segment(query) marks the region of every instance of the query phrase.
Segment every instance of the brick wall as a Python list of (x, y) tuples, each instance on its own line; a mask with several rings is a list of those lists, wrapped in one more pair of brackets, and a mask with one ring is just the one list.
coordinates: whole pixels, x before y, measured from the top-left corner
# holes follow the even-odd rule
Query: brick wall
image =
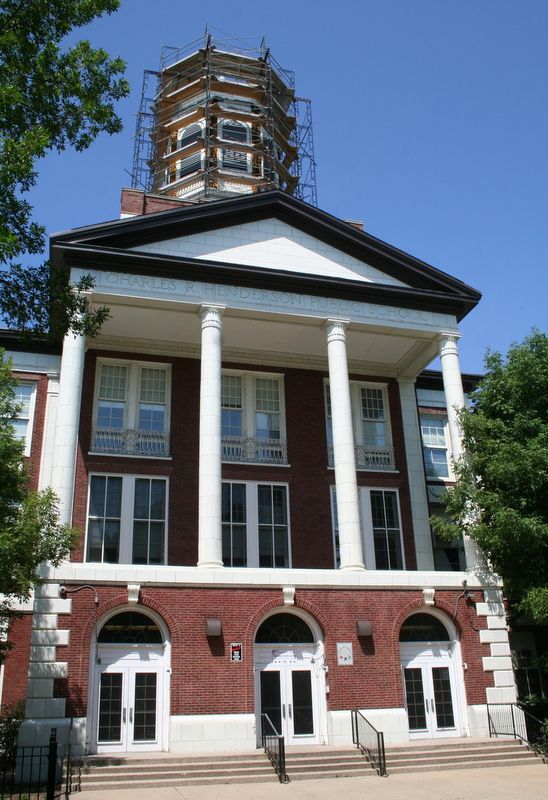
[[(140, 603), (160, 614), (168, 627), (172, 648), (171, 714), (253, 713), (254, 709), (253, 643), (257, 628), (267, 612), (277, 607), (281, 612), (289, 610), (281, 606), (280, 589), (197, 589), (142, 586)], [(413, 610), (422, 608), (422, 593), (418, 591), (339, 591), (319, 590), (296, 590), (296, 606), (313, 615), (323, 631), (329, 685), (328, 708), (334, 710), (352, 707), (403, 707), (403, 694), (399, 650), (399, 632), (402, 622)], [(69, 698), (68, 714), (84, 714), (87, 706), (89, 657), (95, 627), (100, 628), (102, 618), (118, 606), (126, 607), (127, 592), (119, 587), (97, 586), (100, 602), (96, 620), (92, 593), (74, 594), (72, 615), (59, 617), (59, 625), (71, 629), (70, 646), (57, 648), (57, 658), (68, 661), (68, 680), (59, 683), (58, 691)], [(438, 592), (435, 606), (453, 619), (460, 636), (463, 660), (469, 666), (464, 676), (467, 704), (485, 703), (485, 687), (492, 684), (492, 674), (483, 672), (481, 657), (489, 655), (489, 645), (480, 645), (478, 629), (485, 627), (485, 620), (476, 616), (473, 605), (468, 607), (458, 592)], [(353, 642), (354, 666), (337, 666), (336, 642)], [(221, 618), (223, 627), (223, 637), (208, 639), (205, 635), (205, 620), (210, 617)], [(373, 638), (359, 640), (356, 635), (357, 618), (372, 620)], [(230, 642), (243, 642), (243, 663), (231, 663), (229, 650)], [(476, 592), (473, 599), (482, 601), (481, 592)]]
[(142, 190), (123, 188), (121, 196), (121, 214), (144, 215), (183, 206), (188, 206), (195, 204), (172, 197), (154, 195), (147, 193)]
[(1, 701), (3, 705), (13, 706), (17, 702), (26, 700), (27, 692), (27, 680), (30, 650), (30, 645), (32, 618), (32, 614), (26, 614), (11, 621), (8, 634), (8, 639), (12, 646), (7, 654), (4, 666), (4, 675)]
[[(168, 563), (180, 565), (195, 565), (197, 560), (198, 488), (197, 478), (198, 452), (200, 363), (197, 359), (149, 357), (145, 355), (91, 351), (86, 354), (79, 446), (75, 485), (74, 524), (85, 530), (89, 472), (156, 475), (170, 477)], [(335, 484), (334, 470), (327, 467), (327, 448), (323, 381), (328, 375), (318, 371), (298, 369), (278, 370), (284, 377), (289, 467), (223, 464), (223, 479), (289, 483), (292, 561), (293, 567), (333, 568), (332, 524), (329, 487)], [(96, 362), (99, 356), (168, 363), (172, 368), (171, 427), (171, 461), (89, 455)], [(397, 382), (389, 379), (388, 386), (392, 433), (397, 473), (358, 472), (358, 484), (364, 487), (380, 487), (398, 490), (399, 494), (406, 565), (409, 570), (416, 568), (401, 412)], [(83, 542), (73, 553), (73, 560), (83, 560)], [(227, 363), (226, 368), (252, 370), (253, 366)], [(375, 380), (375, 376), (352, 375), (352, 379)]]

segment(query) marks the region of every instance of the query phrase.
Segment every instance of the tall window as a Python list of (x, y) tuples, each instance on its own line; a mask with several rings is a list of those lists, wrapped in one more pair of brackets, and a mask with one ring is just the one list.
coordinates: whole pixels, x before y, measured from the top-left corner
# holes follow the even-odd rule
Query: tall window
[[(350, 381), (350, 396), (355, 445), (356, 468), (371, 471), (393, 471), (395, 467), (389, 420), (389, 410), (386, 386), (376, 386)], [(328, 465), (333, 466), (332, 400), (329, 384), (325, 383), (326, 432), (328, 448)]]
[(167, 485), (166, 479), (113, 475), (92, 475), (90, 479), (88, 509), (87, 538), (87, 561), (106, 563), (165, 564)]
[(196, 143), (200, 138), (202, 130), (199, 124), (193, 124), (179, 131), (177, 141), (177, 148), (180, 149), (187, 147), (192, 144)]
[(257, 463), (287, 463), (283, 411), (283, 386), (281, 377), (274, 377), (249, 373), (240, 374), (226, 373), (222, 375), (221, 419), (223, 460)]
[[(402, 534), (397, 491), (359, 487), (359, 493), (362, 541), (364, 554), (365, 564), (368, 569), (398, 570), (404, 569)], [(338, 519), (336, 489), (333, 485), (330, 490), (331, 494), (332, 522), (335, 567), (340, 567), (339, 524)]]
[(363, 443), (365, 446), (373, 448), (385, 448), (387, 445), (387, 436), (384, 395), (382, 389), (370, 387), (360, 387), (361, 411), (361, 416)]
[(450, 475), (449, 468), (447, 442), (446, 436), (447, 418), (440, 416), (431, 416), (421, 415), (420, 419), (424, 458), (427, 478), (448, 478)]
[(238, 483), (223, 483), (222, 490), (222, 536), (223, 562), (225, 566), (240, 567), (247, 566), (247, 529), (246, 484)]
[(403, 569), (403, 564), (401, 540), (401, 533), (398, 509), (397, 496), (396, 491), (371, 490), (370, 497), (375, 561), (376, 569), (382, 569), (399, 570)]
[(287, 485), (251, 482), (223, 482), (222, 502), (223, 562), (225, 566), (276, 567), (290, 567), (289, 536), (288, 494)]
[(14, 392), (14, 400), (18, 407), (17, 416), (11, 421), (16, 437), (24, 442), (25, 446), (24, 451), (25, 455), (29, 455), (30, 451), (35, 400), (36, 386), (35, 382), (25, 382), (16, 384)]
[[(230, 148), (222, 148), (221, 152), (223, 168), (240, 172), (249, 172), (250, 166), (250, 154)], [(249, 127), (243, 123), (233, 120), (224, 120), (220, 126), (220, 139), (246, 144), (249, 142)]]
[(97, 452), (160, 457), (169, 455), (169, 369), (163, 366), (109, 362), (99, 364), (96, 397), (95, 423), (92, 440), (92, 451)]

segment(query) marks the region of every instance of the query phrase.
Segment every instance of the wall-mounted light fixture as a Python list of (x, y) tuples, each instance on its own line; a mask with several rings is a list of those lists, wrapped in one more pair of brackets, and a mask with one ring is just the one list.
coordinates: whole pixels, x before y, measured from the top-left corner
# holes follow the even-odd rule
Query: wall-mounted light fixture
[(371, 621), (365, 620), (357, 620), (356, 624), (357, 630), (357, 637), (371, 637), (373, 634)]
[(212, 618), (206, 620), (205, 628), (205, 632), (207, 637), (218, 637), (222, 635), (222, 624), (220, 619)]

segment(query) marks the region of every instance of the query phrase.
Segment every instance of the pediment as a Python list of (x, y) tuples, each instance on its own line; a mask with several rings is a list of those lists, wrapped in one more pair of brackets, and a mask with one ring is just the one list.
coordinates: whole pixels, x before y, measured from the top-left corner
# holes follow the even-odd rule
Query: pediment
[(311, 235), (275, 218), (216, 229), (208, 233), (196, 233), (139, 245), (133, 249), (137, 251), (233, 264), (250, 265), (267, 269), (348, 280), (396, 286), (406, 286), (407, 284)]
[(403, 306), (448, 311), (460, 319), (477, 304), (482, 294), (457, 279), (327, 213), (278, 191), (271, 191), (260, 194), (177, 207), (165, 211), (126, 218), (57, 234), (51, 237), (51, 259), (56, 266), (80, 267), (155, 275), (160, 274), (252, 286), (263, 286), (332, 297), (344, 297)]

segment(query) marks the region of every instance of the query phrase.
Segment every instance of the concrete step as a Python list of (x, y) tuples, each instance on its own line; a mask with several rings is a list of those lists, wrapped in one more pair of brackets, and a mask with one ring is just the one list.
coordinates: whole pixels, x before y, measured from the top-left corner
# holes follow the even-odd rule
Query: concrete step
[(511, 766), (538, 763), (538, 759), (533, 752), (516, 740), (501, 740), (491, 739), (483, 741), (468, 742), (458, 739), (453, 742), (437, 743), (428, 742), (424, 744), (389, 748), (386, 752), (386, 762), (389, 775), (404, 772), (415, 772), (445, 769), (456, 769), (477, 768), (493, 766)]

